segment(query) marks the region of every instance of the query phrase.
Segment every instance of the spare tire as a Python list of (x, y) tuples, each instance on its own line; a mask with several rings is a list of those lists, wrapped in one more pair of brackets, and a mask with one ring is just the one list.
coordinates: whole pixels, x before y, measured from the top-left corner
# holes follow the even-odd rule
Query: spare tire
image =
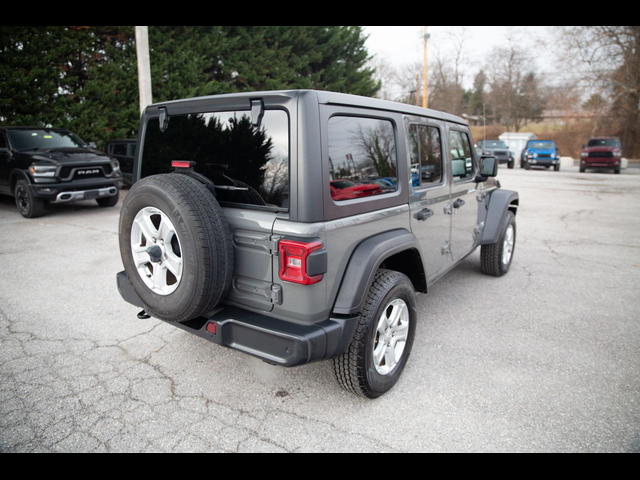
[(229, 226), (219, 205), (214, 196), (204, 184), (184, 174), (174, 173), (147, 177), (136, 183), (127, 194), (121, 212), (119, 230), (120, 251), (125, 270), (135, 291), (146, 307), (147, 313), (161, 319), (179, 322), (184, 322), (203, 315), (213, 310), (225, 297), (231, 284), (234, 263), (232, 239)]

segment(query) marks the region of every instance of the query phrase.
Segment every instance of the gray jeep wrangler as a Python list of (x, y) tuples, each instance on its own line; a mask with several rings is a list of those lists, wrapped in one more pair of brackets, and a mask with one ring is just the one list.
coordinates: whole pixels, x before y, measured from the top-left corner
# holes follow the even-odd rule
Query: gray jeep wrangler
[(495, 178), (499, 164), (494, 157), (477, 158), (467, 123), (458, 117), (413, 106), (348, 95), (315, 91), (286, 91), (224, 95), (176, 101), (148, 107), (142, 117), (135, 160), (134, 183), (123, 204), (120, 221), (120, 249), (125, 270), (116, 276), (122, 298), (141, 309), (140, 318), (152, 316), (208, 340), (287, 368), (331, 358), (338, 383), (348, 391), (369, 398), (377, 398), (395, 386), (409, 357), (419, 319), (416, 292), (425, 293), (442, 276), (481, 246), (482, 271), (500, 277), (510, 269), (516, 238), (517, 193), (501, 189)]

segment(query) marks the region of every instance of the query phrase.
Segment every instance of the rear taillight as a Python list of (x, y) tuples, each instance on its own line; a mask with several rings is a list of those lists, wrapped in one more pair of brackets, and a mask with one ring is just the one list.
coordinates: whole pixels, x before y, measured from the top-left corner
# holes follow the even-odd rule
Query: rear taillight
[(322, 249), (322, 242), (317, 242), (305, 243), (286, 239), (280, 241), (278, 247), (280, 259), (280, 269), (279, 276), (281, 280), (302, 285), (311, 285), (320, 282), (324, 275), (309, 275), (308, 270), (308, 259), (311, 254)]

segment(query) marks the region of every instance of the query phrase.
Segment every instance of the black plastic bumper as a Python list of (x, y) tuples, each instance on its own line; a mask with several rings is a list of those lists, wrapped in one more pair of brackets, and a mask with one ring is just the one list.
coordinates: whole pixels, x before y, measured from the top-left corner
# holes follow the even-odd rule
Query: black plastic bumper
[[(236, 307), (223, 307), (209, 318), (198, 318), (182, 323), (163, 320), (167, 323), (220, 345), (251, 355), (271, 364), (286, 367), (292, 367), (333, 358), (341, 354), (348, 348), (358, 322), (357, 317), (331, 318), (317, 324), (305, 325), (296, 324), (249, 311)], [(118, 289), (124, 300), (140, 308), (146, 308), (135, 292), (125, 272), (119, 272), (117, 276)]]

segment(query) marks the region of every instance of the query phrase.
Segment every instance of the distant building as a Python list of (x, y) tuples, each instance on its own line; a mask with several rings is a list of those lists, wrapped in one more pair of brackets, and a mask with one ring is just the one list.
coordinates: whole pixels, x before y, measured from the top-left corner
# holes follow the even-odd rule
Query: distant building
[(528, 141), (537, 139), (537, 136), (535, 134), (528, 132), (505, 132), (499, 136), (499, 140), (505, 142), (516, 159), (521, 158), (521, 154), (526, 146)]

